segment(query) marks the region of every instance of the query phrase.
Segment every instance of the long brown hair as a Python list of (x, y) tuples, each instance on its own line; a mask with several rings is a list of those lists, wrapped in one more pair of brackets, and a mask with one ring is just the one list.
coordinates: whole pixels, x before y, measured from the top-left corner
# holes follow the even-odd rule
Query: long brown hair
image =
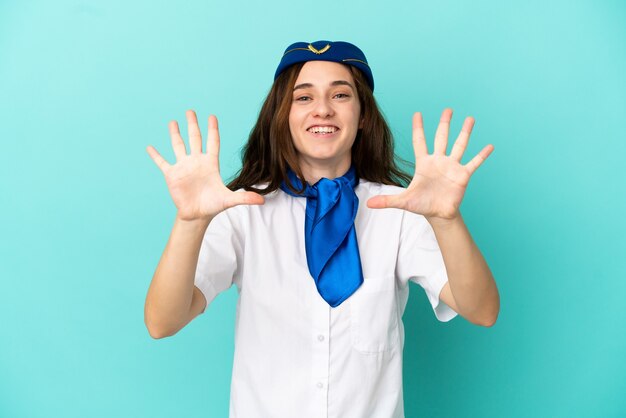
[[(278, 189), (283, 181), (293, 190), (297, 191), (289, 181), (287, 175), (287, 167), (291, 168), (304, 185), (305, 180), (298, 163), (297, 152), (293, 143), (289, 127), (289, 116), (292, 99), (292, 91), (304, 62), (291, 65), (276, 78), (262, 106), (257, 121), (250, 134), (248, 141), (242, 151), (242, 167), (227, 187), (234, 191), (242, 188), (248, 191), (252, 191), (265, 195)], [(347, 66), (353, 75), (361, 107), (362, 127), (358, 132), (351, 150), (351, 163), (355, 167), (357, 176), (369, 181), (398, 186), (406, 186), (412, 178), (397, 166), (396, 160), (408, 165), (407, 161), (395, 156), (393, 146), (393, 136), (377, 104), (370, 87), (361, 71), (352, 66)], [(266, 188), (261, 189), (253, 187), (267, 182)]]

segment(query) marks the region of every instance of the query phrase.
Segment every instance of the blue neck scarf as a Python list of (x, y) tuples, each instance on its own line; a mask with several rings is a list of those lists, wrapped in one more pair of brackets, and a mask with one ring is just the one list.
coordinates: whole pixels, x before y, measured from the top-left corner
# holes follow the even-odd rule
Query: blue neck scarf
[[(343, 176), (332, 180), (321, 178), (315, 185), (311, 186), (307, 183), (303, 195), (292, 192), (283, 181), (280, 187), (287, 194), (297, 197), (306, 197), (305, 241), (308, 269), (322, 298), (332, 307), (337, 307), (358, 289), (363, 282), (363, 276), (354, 222), (357, 212), (359, 202), (354, 189), (358, 183), (355, 170), (352, 166)], [(297, 189), (302, 188), (302, 183), (292, 170), (288, 169), (287, 173), (292, 185)]]

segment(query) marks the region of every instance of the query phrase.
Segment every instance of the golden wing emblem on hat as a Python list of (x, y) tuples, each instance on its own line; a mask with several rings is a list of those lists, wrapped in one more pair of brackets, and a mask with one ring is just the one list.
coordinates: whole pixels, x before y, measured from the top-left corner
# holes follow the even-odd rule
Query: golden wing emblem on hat
[(330, 49), (330, 45), (328, 43), (326, 46), (319, 50), (312, 46), (314, 45), (310, 44), (309, 43), (308, 48), (309, 50), (318, 55), (323, 53)]

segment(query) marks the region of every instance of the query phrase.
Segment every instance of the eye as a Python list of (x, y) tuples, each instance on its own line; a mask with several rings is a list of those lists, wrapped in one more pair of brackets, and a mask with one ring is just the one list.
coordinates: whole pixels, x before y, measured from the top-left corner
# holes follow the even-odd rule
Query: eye
[(350, 97), (350, 95), (345, 93), (339, 93), (335, 95), (335, 97), (340, 96), (339, 98), (346, 98)]
[(308, 101), (309, 98), (310, 100), (310, 97), (308, 96), (301, 96), (297, 98), (296, 97), (296, 101)]

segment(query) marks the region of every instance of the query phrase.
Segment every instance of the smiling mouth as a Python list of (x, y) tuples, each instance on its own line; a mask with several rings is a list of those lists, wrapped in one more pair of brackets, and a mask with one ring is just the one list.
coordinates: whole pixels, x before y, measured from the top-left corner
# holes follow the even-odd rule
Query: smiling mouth
[(339, 128), (335, 127), (329, 127), (312, 127), (306, 130), (310, 133), (312, 134), (322, 136), (326, 136), (331, 135), (339, 131)]

